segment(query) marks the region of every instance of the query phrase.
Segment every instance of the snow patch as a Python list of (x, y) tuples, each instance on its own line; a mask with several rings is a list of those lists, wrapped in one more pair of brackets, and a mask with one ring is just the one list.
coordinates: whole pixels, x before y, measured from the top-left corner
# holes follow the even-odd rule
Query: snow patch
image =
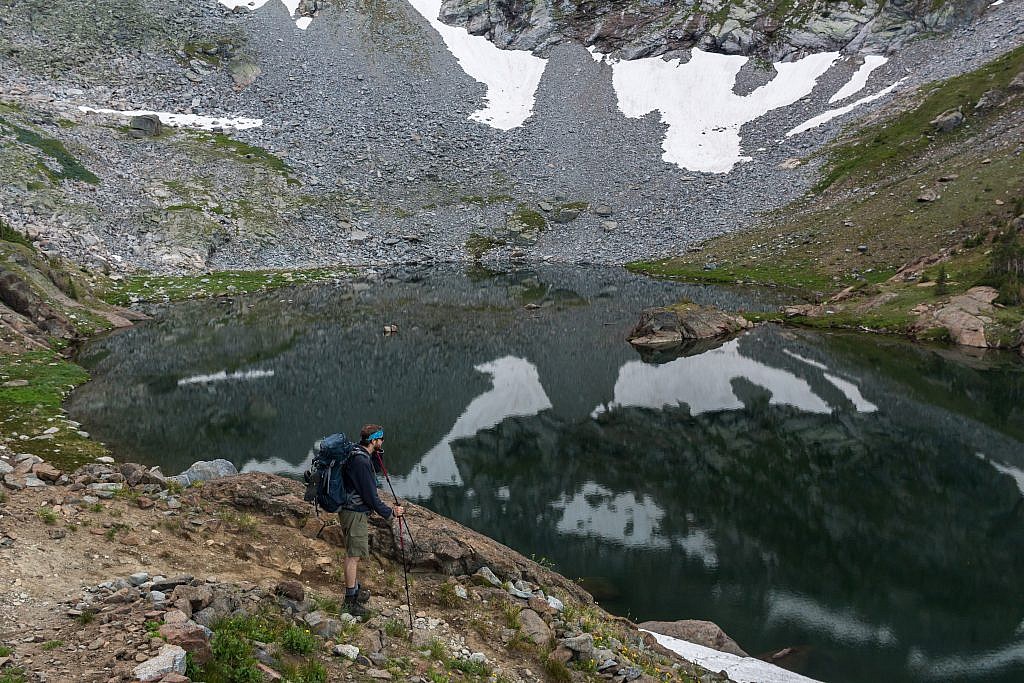
[[(839, 52), (813, 54), (792, 62), (775, 64), (776, 77), (746, 96), (736, 95), (732, 89), (738, 74), (749, 59), (741, 56), (714, 54), (693, 48), (689, 61), (684, 64), (679, 59), (666, 61), (658, 57), (621, 61), (603, 57), (599, 59), (612, 65), (613, 83), (620, 109), (627, 117), (639, 118), (657, 110), (668, 129), (663, 142), (663, 160), (689, 170), (712, 173), (727, 173), (738, 163), (752, 159), (741, 155), (741, 127), (773, 110), (788, 106), (812, 92), (818, 80), (839, 58)], [(591, 48), (590, 53), (597, 60), (597, 55)]]
[(879, 99), (886, 96), (906, 80), (904, 78), (876, 93), (839, 108), (827, 111), (797, 126), (786, 133), (786, 138), (799, 134), (828, 122), (851, 111), (855, 108)]
[(888, 59), (883, 56), (869, 55), (864, 57), (864, 62), (845, 85), (829, 99), (829, 103), (832, 104), (845, 99), (859, 92), (865, 87), (870, 76), (873, 71), (887, 63)]
[(766, 662), (749, 657), (743, 657), (719, 651), (669, 636), (641, 629), (653, 635), (659, 644), (691, 662), (715, 672), (725, 671), (731, 681), (738, 683), (818, 683), (811, 679)]
[(252, 118), (237, 118), (204, 116), (192, 114), (179, 114), (146, 110), (131, 110), (127, 111), (79, 106), (79, 110), (85, 113), (108, 114), (122, 116), (128, 118), (137, 116), (152, 115), (157, 116), (163, 125), (209, 130), (231, 128), (242, 130), (263, 126), (263, 120)]
[(548, 61), (527, 52), (500, 49), (485, 37), (472, 35), (464, 28), (445, 25), (438, 19), (442, 0), (408, 0), (414, 9), (421, 14), (438, 33), (465, 73), (487, 87), (486, 106), (470, 115), (471, 119), (501, 130), (509, 130), (520, 126), (532, 115), (536, 92)]
[[(302, 30), (306, 30), (313, 20), (309, 17), (295, 17), (299, 4), (299, 0), (280, 0), (287, 10), (298, 28)], [(264, 6), (270, 0), (218, 0), (222, 5), (232, 10), (241, 7), (254, 11)]]

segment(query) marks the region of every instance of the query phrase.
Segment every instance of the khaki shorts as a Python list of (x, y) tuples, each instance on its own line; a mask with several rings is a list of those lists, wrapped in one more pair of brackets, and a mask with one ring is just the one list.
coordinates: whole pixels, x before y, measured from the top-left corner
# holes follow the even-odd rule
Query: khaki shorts
[(342, 510), (338, 513), (341, 526), (345, 534), (346, 546), (346, 557), (364, 558), (369, 556), (368, 513)]

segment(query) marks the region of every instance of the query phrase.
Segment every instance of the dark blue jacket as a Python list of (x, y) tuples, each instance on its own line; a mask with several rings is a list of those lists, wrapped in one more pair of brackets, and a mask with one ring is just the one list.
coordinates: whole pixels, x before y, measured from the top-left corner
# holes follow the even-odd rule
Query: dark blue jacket
[(393, 513), (392, 509), (382, 502), (377, 493), (377, 480), (375, 474), (375, 468), (367, 451), (362, 445), (358, 445), (343, 469), (342, 475), (346, 490), (352, 492), (349, 503), (343, 509), (359, 512), (367, 512), (374, 511), (386, 519), (390, 518)]

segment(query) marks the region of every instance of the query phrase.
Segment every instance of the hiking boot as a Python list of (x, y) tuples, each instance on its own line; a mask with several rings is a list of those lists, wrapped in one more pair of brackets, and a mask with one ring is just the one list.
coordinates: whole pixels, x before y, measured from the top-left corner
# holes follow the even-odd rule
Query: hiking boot
[(356, 602), (361, 605), (365, 605), (369, 600), (371, 596), (370, 591), (360, 586), (356, 598)]
[(344, 612), (346, 612), (355, 617), (367, 618), (369, 614), (369, 610), (362, 604), (358, 602), (358, 598), (354, 599), (350, 599), (346, 598), (342, 608)]

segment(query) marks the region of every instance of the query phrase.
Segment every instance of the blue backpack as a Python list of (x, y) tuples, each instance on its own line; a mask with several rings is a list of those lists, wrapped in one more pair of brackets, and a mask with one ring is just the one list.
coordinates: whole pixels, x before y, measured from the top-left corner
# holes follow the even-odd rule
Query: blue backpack
[(306, 484), (304, 499), (314, 504), (318, 514), (320, 508), (330, 513), (336, 512), (349, 502), (352, 492), (345, 489), (343, 469), (356, 450), (356, 444), (348, 440), (344, 433), (337, 433), (323, 438), (314, 445), (312, 462), (309, 469), (304, 473), (303, 478)]

